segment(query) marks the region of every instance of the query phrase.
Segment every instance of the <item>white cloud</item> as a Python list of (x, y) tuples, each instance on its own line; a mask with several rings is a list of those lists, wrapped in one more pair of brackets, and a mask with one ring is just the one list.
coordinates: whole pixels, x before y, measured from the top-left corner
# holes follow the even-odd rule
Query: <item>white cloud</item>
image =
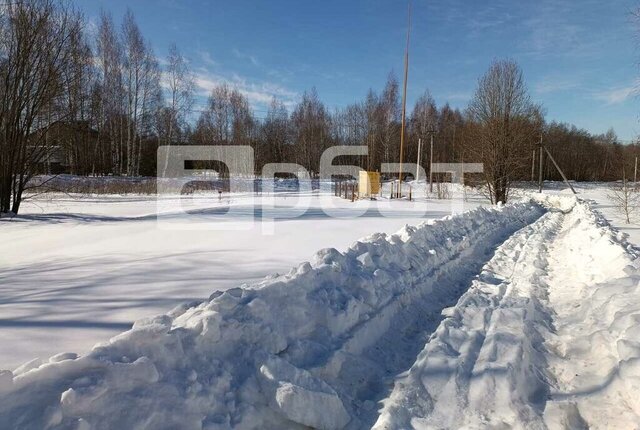
[(472, 96), (472, 94), (467, 92), (456, 92), (445, 95), (445, 97), (446, 101), (453, 102), (460, 101), (464, 102), (470, 100)]
[(233, 50), (233, 54), (238, 58), (243, 60), (247, 60), (252, 64), (257, 67), (260, 66), (260, 63), (256, 57), (252, 55), (243, 52), (235, 48)]
[(235, 74), (230, 78), (210, 73), (199, 72), (195, 76), (195, 82), (202, 96), (208, 96), (214, 87), (227, 83), (230, 86), (239, 90), (249, 101), (254, 106), (264, 106), (269, 104), (274, 96), (282, 101), (287, 107), (293, 106), (297, 101), (299, 97), (298, 93), (285, 88), (275, 83), (269, 82), (254, 82)]
[(596, 26), (598, 22), (593, 22), (594, 16), (596, 16), (608, 7), (607, 3), (600, 0), (582, 0), (578, 9), (574, 1), (564, 0), (540, 0), (536, 2), (530, 2), (523, 12), (528, 15), (522, 17), (521, 25), (524, 37), (521, 43), (522, 53), (539, 58), (559, 57), (564, 59), (569, 58), (593, 58), (598, 56), (604, 48), (614, 42), (611, 38), (614, 33), (604, 33)]
[(574, 90), (579, 87), (579, 83), (575, 80), (566, 78), (549, 77), (543, 79), (534, 85), (534, 91), (538, 94), (545, 94), (570, 90)]
[(624, 87), (620, 87), (594, 93), (594, 98), (598, 100), (603, 101), (608, 105), (618, 104), (623, 102), (632, 97), (638, 94), (638, 88), (636, 84)]
[(209, 66), (217, 66), (217, 62), (216, 62), (208, 51), (200, 51), (199, 54), (200, 58), (202, 62)]

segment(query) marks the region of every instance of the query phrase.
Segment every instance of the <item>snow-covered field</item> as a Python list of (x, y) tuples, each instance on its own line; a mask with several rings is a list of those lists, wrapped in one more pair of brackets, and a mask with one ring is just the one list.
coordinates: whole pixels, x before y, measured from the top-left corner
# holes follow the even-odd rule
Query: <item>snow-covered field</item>
[[(290, 268), (311, 259), (319, 249), (330, 247), (343, 251), (356, 240), (374, 232), (393, 233), (405, 225), (442, 217), (450, 213), (450, 201), (426, 200), (424, 191), (415, 205), (387, 201), (354, 203), (328, 195), (312, 195), (309, 200), (309, 208), (302, 217), (292, 209), (296, 195), (279, 194), (273, 212), (278, 217), (272, 234), (265, 234), (259, 217), (250, 230), (171, 229), (171, 222), (215, 226), (228, 220), (222, 209), (231, 206), (237, 209), (237, 217), (247, 221), (253, 213), (246, 196), (228, 195), (219, 200), (217, 194), (186, 199), (189, 207), (197, 209), (195, 214), (166, 215), (160, 225), (156, 219), (157, 204), (154, 196), (97, 196), (91, 197), (48, 195), (24, 203), (19, 218), (0, 221), (0, 241), (5, 245), (0, 260), (0, 369), (13, 369), (36, 356), (45, 359), (60, 352), (71, 351), (85, 354), (94, 345), (130, 328), (135, 320), (168, 312), (178, 304), (206, 299), (212, 292), (255, 282), (269, 275), (288, 272)], [(329, 217), (321, 208), (322, 198), (328, 198), (343, 218)], [(471, 209), (485, 202), (477, 195), (464, 204)], [(170, 206), (179, 199), (169, 199), (162, 206)], [(372, 206), (361, 216), (362, 206)]]
[[(325, 216), (317, 203), (304, 216), (276, 221), (274, 235), (261, 235), (261, 225), (246, 231), (170, 230), (157, 228), (153, 199), (104, 197), (80, 200), (58, 197), (29, 204), (20, 218), (0, 223), (0, 236), (12, 248), (1, 257), (0, 367), (10, 368), (37, 356), (42, 358), (0, 375), (0, 428), (169, 428), (200, 429), (253, 428), (388, 429), (429, 428), (640, 428), (640, 274), (636, 249), (594, 209), (598, 209), (618, 227), (620, 219), (608, 201), (604, 185), (581, 184), (579, 201), (555, 185), (550, 197), (522, 201), (499, 208), (481, 207), (454, 218), (418, 223), (448, 214), (449, 202), (420, 199), (417, 203), (379, 201), (393, 217), (384, 217), (373, 207), (357, 218), (338, 219)], [(221, 205), (243, 207), (241, 195), (223, 203), (204, 195), (195, 200), (199, 221), (215, 221)], [(331, 198), (343, 215), (354, 214), (364, 202), (355, 203)], [(635, 226), (623, 226), (634, 244), (640, 238)], [(105, 342), (80, 357), (66, 351), (85, 353), (96, 340)], [(278, 204), (284, 215), (291, 212), (284, 196)], [(137, 319), (133, 329), (106, 341)], [(477, 196), (466, 205), (469, 210), (481, 205)]]

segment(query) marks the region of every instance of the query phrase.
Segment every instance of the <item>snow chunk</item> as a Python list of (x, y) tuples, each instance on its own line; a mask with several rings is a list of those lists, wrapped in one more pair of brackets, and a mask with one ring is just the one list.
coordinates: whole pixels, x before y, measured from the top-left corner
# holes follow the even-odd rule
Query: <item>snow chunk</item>
[(350, 420), (349, 415), (336, 392), (327, 384), (321, 380), (313, 377), (309, 372), (295, 367), (283, 360), (273, 356), (266, 363), (261, 366), (260, 371), (264, 378), (266, 390), (272, 397), (272, 405), (286, 416), (290, 420), (313, 428), (330, 430), (343, 428)]

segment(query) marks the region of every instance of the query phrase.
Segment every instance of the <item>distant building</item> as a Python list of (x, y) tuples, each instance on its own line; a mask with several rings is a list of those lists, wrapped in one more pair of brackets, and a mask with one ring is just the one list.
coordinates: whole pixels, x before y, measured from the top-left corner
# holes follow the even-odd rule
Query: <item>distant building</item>
[(95, 129), (91, 128), (87, 121), (58, 121), (45, 129), (41, 129), (31, 134), (38, 139), (37, 146), (32, 146), (33, 150), (39, 152), (38, 156), (37, 171), (42, 174), (58, 174), (65, 173), (86, 174), (88, 167), (92, 165), (92, 157), (94, 157), (98, 142), (99, 134)]
[(70, 173), (70, 166), (69, 164), (63, 148), (59, 145), (54, 145), (52, 146), (48, 145), (44, 149), (45, 153), (38, 164), (38, 172), (44, 174), (51, 174)]

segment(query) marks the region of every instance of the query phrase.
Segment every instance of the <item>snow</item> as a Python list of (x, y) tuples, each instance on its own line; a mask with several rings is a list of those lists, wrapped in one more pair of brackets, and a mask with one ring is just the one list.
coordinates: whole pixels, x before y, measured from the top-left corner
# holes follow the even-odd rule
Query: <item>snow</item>
[(447, 315), (410, 369), (398, 377), (374, 428), (381, 429), (426, 428), (610, 428), (638, 428), (640, 412), (637, 396), (640, 383), (637, 363), (640, 359), (640, 344), (631, 338), (640, 330), (640, 277), (635, 250), (608, 226), (606, 221), (581, 201), (568, 210), (565, 200), (546, 198), (553, 208), (537, 221), (518, 232), (501, 245), (453, 310), (447, 310)]
[[(178, 304), (203, 300), (213, 292), (256, 282), (268, 275), (287, 272), (290, 268), (313, 257), (317, 250), (328, 247), (344, 250), (356, 240), (373, 232), (393, 233), (403, 226), (449, 215), (451, 202), (425, 199), (424, 192), (416, 205), (396, 201), (356, 202), (330, 197), (335, 208), (343, 217), (339, 219), (327, 216), (321, 208), (325, 194), (309, 196), (310, 207), (301, 217), (293, 206), (299, 195), (291, 193), (279, 193), (275, 199), (273, 234), (264, 234), (259, 218), (251, 229), (243, 230), (173, 230), (164, 228), (156, 221), (156, 197), (129, 195), (45, 195), (24, 202), (19, 217), (0, 220), (0, 241), (11, 249), (0, 254), (0, 345), (11, 345), (0, 349), (0, 369), (13, 369), (35, 357), (45, 358), (61, 352), (87, 353), (98, 341), (105, 341), (130, 327), (135, 320), (168, 312)], [(184, 202), (187, 209), (198, 210), (197, 214), (166, 214), (162, 222), (217, 225), (225, 221), (224, 209), (231, 206), (238, 209), (237, 219), (247, 219), (247, 214), (254, 213), (247, 196), (226, 193), (221, 200), (215, 195), (168, 197), (164, 202), (171, 210)], [(477, 196), (465, 204), (469, 209), (484, 203)], [(262, 207), (258, 199), (256, 213)]]
[[(71, 427), (80, 417), (97, 428), (129, 428), (159, 425), (198, 429), (203, 423), (211, 428), (238, 426), (242, 428), (282, 428), (295, 422), (327, 428), (351, 420), (370, 405), (385, 387), (363, 385), (354, 369), (367, 369), (380, 376), (398, 371), (399, 359), (391, 354), (377, 365), (372, 359), (378, 347), (389, 341), (396, 329), (410, 325), (405, 310), (410, 307), (413, 320), (422, 315), (418, 300), (426, 301), (438, 277), (464, 278), (472, 272), (448, 265), (460, 259), (472, 265), (477, 255), (489, 251), (491, 246), (542, 213), (541, 207), (527, 203), (496, 210), (483, 209), (448, 220), (406, 228), (390, 237), (380, 233), (352, 245), (344, 254), (332, 248), (318, 252), (314, 264), (304, 263), (286, 275), (266, 280), (252, 286), (214, 293), (211, 300), (190, 308), (179, 307), (168, 315), (137, 321), (132, 330), (78, 358), (32, 366), (23, 373), (15, 372), (10, 393), (1, 400), (0, 413), (7, 421), (26, 420), (35, 428), (44, 425), (49, 411), (62, 411), (62, 425)], [(449, 288), (443, 288), (442, 295), (450, 295)]]
[[(257, 236), (255, 232), (185, 231), (165, 243), (186, 248), (218, 236), (206, 245), (235, 243), (240, 248), (260, 247), (246, 264), (251, 268), (272, 251), (280, 232), (288, 233), (280, 249), (305, 249), (326, 241), (343, 249), (325, 248), (284, 275), (254, 276), (234, 273), (223, 287), (205, 269), (187, 268), (173, 286), (163, 285), (167, 293), (201, 270), (203, 286), (214, 292), (208, 299), (178, 306), (163, 315), (138, 319), (132, 328), (82, 354), (64, 353), (30, 361), (10, 372), (0, 372), (0, 428), (67, 429), (84, 428), (287, 429), (526, 428), (637, 428), (640, 421), (640, 341), (640, 267), (636, 248), (604, 218), (616, 216), (607, 205), (602, 187), (580, 188), (580, 200), (561, 190), (493, 208), (480, 207), (458, 216), (418, 223), (421, 216), (392, 235), (381, 232), (411, 219), (417, 209), (395, 204), (398, 218), (367, 216), (350, 220), (322, 218), (312, 209), (313, 230), (307, 218), (278, 220), (275, 236)], [(99, 200), (103, 214), (84, 214), (80, 217), (102, 220), (90, 229), (77, 219), (50, 220), (27, 216), (10, 225), (7, 235), (32, 242), (58, 230), (89, 242), (76, 244), (79, 257), (86, 248), (99, 260), (100, 249), (113, 249), (118, 225), (127, 227), (133, 255), (152, 229), (143, 213), (144, 202), (124, 219), (113, 220), (116, 210)], [(6, 306), (25, 310), (37, 291), (22, 296), (17, 288), (12, 291), (20, 306)], [(156, 283), (165, 277), (154, 273), (175, 261), (169, 258), (147, 267)], [(350, 238), (366, 227), (379, 231), (355, 242)], [(207, 258), (231, 262), (233, 257), (221, 250)], [(133, 276), (118, 294), (136, 290)], [(106, 229), (95, 244), (90, 240), (101, 227)], [(59, 269), (67, 279), (77, 268)], [(346, 214), (352, 203), (337, 202)], [(17, 253), (28, 265), (28, 252)], [(58, 251), (68, 257), (73, 248)], [(87, 271), (95, 276), (98, 263)], [(100, 283), (103, 289), (110, 290), (108, 281)], [(206, 208), (211, 202), (195, 201)]]

